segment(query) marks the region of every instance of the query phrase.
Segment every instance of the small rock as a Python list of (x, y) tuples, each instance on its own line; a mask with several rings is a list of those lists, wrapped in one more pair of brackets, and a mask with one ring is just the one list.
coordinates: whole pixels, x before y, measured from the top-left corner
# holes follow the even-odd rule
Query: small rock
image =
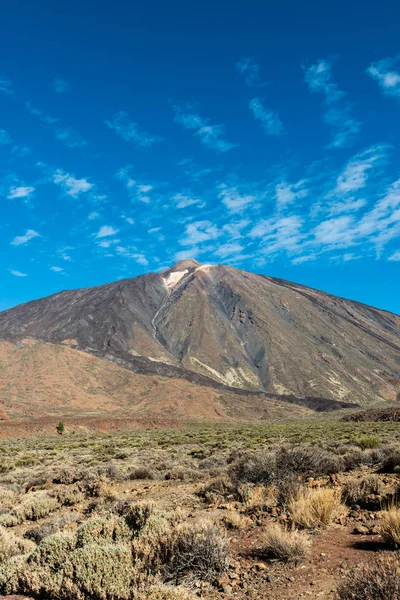
[(354, 528), (353, 533), (356, 534), (365, 535), (369, 534), (369, 529), (366, 527), (362, 525), (359, 525)]

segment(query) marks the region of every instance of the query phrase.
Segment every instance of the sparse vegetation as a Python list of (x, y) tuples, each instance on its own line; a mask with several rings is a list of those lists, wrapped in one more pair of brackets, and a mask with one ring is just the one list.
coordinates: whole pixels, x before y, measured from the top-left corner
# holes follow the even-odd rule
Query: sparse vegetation
[(373, 563), (369, 562), (365, 564), (352, 568), (347, 575), (339, 585), (337, 593), (337, 600), (397, 600), (400, 596), (400, 562), (398, 556), (383, 556)]
[(262, 544), (256, 553), (266, 558), (277, 559), (284, 562), (293, 562), (297, 563), (303, 560), (307, 555), (311, 546), (311, 541), (305, 533), (297, 531), (290, 531), (276, 523), (272, 523), (266, 527), (262, 535)]

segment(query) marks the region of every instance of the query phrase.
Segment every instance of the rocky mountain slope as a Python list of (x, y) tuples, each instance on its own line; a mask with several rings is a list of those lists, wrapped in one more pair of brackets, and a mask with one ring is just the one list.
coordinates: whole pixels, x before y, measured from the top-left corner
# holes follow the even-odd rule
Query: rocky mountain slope
[(0, 313), (0, 339), (15, 342), (28, 338), (68, 346), (114, 362), (136, 373), (184, 379), (196, 385), (256, 393), (307, 398), (324, 398), (359, 404), (383, 400), (400, 400), (400, 318), (393, 314), (296, 284), (219, 265), (202, 265), (193, 260), (186, 260), (161, 273), (153, 273), (93, 288), (65, 291)]

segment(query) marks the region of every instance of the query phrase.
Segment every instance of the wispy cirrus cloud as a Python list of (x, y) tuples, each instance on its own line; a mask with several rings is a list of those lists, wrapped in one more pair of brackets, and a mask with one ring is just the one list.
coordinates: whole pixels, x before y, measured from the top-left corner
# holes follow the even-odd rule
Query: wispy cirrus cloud
[(148, 266), (149, 262), (145, 255), (137, 251), (137, 248), (133, 246), (123, 247), (125, 246), (116, 246), (116, 253), (126, 258), (131, 259), (143, 266)]
[(236, 70), (239, 74), (243, 76), (245, 81), (248, 86), (252, 86), (258, 84), (260, 80), (260, 65), (256, 63), (252, 57), (248, 56), (239, 60), (236, 64)]
[(117, 179), (123, 182), (129, 194), (133, 200), (137, 200), (146, 204), (149, 204), (151, 200), (151, 196), (150, 195), (153, 190), (153, 186), (149, 184), (142, 183), (133, 178), (132, 173), (133, 168), (131, 164), (118, 170), (116, 174)]
[(51, 86), (56, 93), (64, 93), (70, 90), (70, 86), (68, 82), (61, 78), (55, 78), (52, 82)]
[(220, 153), (226, 152), (238, 146), (238, 144), (230, 142), (225, 139), (225, 125), (211, 125), (208, 120), (197, 113), (189, 106), (185, 107), (174, 105), (175, 118), (175, 122), (179, 123), (186, 129), (194, 132), (194, 135), (199, 138), (200, 142), (206, 147)]
[(53, 117), (46, 112), (33, 106), (31, 102), (27, 101), (25, 104), (26, 109), (31, 115), (35, 116), (43, 123), (51, 127), (54, 136), (65, 145), (70, 148), (77, 148), (87, 146), (88, 144), (77, 130), (72, 127), (62, 125), (61, 119)]
[(50, 270), (56, 273), (64, 274), (65, 273), (64, 269), (58, 266), (52, 266), (51, 265)]
[(110, 129), (114, 131), (120, 137), (127, 142), (133, 143), (140, 147), (150, 147), (164, 139), (159, 136), (149, 134), (141, 130), (137, 123), (131, 120), (128, 113), (124, 111), (116, 112), (111, 119), (104, 121), (104, 124)]
[(398, 262), (400, 261), (400, 250), (398, 250), (388, 257), (388, 259), (389, 261)]
[(346, 93), (340, 89), (338, 85), (333, 81), (332, 72), (332, 61), (325, 59), (320, 59), (314, 64), (308, 67), (303, 64), (304, 78), (309, 87), (312, 92), (322, 93), (325, 99), (324, 104), (325, 112), (323, 117), (326, 123), (330, 126), (333, 133), (333, 137), (332, 142), (328, 146), (332, 148), (341, 148), (351, 146), (360, 132), (361, 124), (352, 114), (352, 107), (345, 99)]
[(23, 198), (28, 199), (32, 196), (35, 191), (35, 187), (31, 186), (17, 185), (19, 186), (15, 186), (11, 187), (7, 196), (8, 199), (18, 199)]
[(258, 198), (257, 194), (246, 193), (241, 191), (238, 186), (230, 186), (226, 184), (219, 184), (219, 192), (218, 196), (226, 207), (231, 213), (237, 213), (241, 212), (255, 202)]
[(179, 240), (180, 245), (187, 246), (195, 246), (201, 243), (218, 238), (222, 233), (216, 225), (207, 220), (193, 222), (186, 225), (184, 237)]
[(264, 106), (260, 98), (255, 97), (249, 102), (249, 107), (252, 112), (255, 119), (259, 121), (262, 125), (264, 131), (267, 135), (271, 135), (278, 136), (283, 134), (284, 132), (283, 124), (282, 123), (277, 112)]
[(366, 70), (367, 74), (376, 80), (384, 95), (398, 99), (400, 99), (400, 54), (393, 58), (386, 58), (372, 63)]
[(40, 237), (40, 234), (34, 230), (30, 229), (28, 229), (24, 235), (15, 237), (10, 243), (10, 245), (14, 246), (18, 246), (23, 245), (35, 238)]
[(57, 169), (52, 175), (52, 179), (55, 184), (60, 186), (67, 195), (75, 198), (82, 194), (89, 192), (93, 188), (93, 184), (89, 183), (86, 178), (78, 179), (72, 175), (63, 171), (62, 169)]
[(307, 181), (301, 180), (293, 184), (290, 184), (285, 181), (281, 181), (276, 185), (275, 189), (277, 205), (281, 208), (285, 207), (290, 204), (294, 203), (297, 199), (301, 199), (307, 196), (308, 192), (305, 186)]
[(12, 139), (10, 135), (3, 129), (0, 129), (0, 145), (8, 145), (12, 143)]
[(27, 277), (27, 274), (18, 270), (11, 269), (9, 270), (12, 275), (16, 277)]
[(12, 82), (6, 77), (2, 75), (0, 75), (0, 93), (2, 93), (8, 95), (13, 95), (14, 93), (12, 86)]

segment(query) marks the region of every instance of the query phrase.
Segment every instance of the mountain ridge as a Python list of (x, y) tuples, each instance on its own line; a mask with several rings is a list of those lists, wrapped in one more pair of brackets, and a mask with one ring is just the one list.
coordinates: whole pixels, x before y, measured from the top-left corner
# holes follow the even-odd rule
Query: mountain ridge
[(205, 265), (188, 258), (159, 273), (150, 273), (100, 286), (65, 291), (0, 312), (0, 339), (13, 341), (28, 338), (70, 346), (117, 363), (135, 372), (182, 378), (198, 385), (248, 393), (297, 398), (325, 398), (345, 404), (366, 404), (379, 400), (400, 400), (400, 318), (393, 313), (284, 280), (220, 265)]

